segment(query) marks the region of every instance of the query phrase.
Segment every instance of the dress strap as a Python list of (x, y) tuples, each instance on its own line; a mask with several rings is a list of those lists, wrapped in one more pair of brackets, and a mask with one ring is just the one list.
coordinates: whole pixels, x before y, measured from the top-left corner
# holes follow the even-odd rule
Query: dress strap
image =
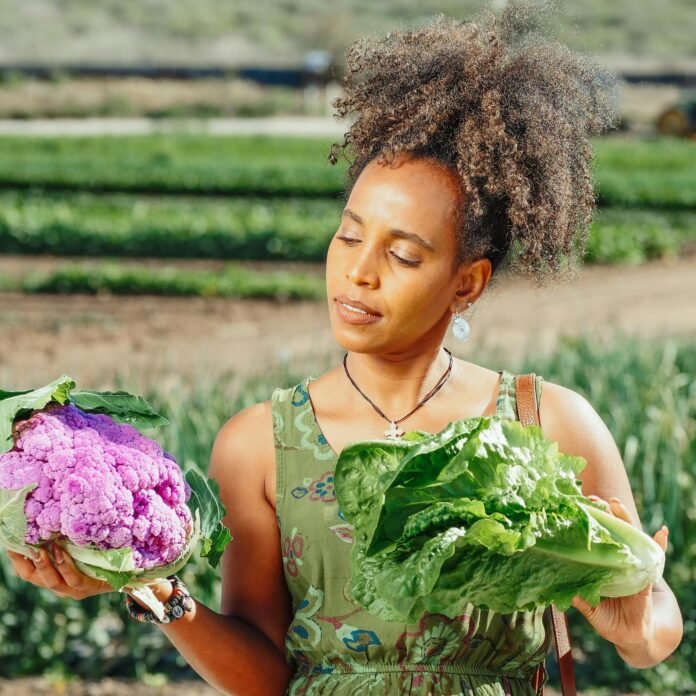
[(514, 374), (504, 370), (500, 372), (500, 378), (496, 403), (496, 417), (507, 420), (516, 420), (517, 416), (517, 411)]
[[(503, 369), (500, 373), (499, 389), (496, 404), (496, 417), (508, 420), (518, 420), (518, 414), (515, 375)], [(540, 403), (541, 393), (543, 378), (537, 374), (535, 377), (535, 387), (537, 403)]]

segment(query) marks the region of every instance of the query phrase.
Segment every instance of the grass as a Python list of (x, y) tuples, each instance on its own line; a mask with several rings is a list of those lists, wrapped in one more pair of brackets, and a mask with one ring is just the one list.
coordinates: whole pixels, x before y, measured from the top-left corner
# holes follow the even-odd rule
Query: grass
[(285, 260), (321, 261), (325, 256), (327, 244), (340, 219), (341, 204), (327, 199), (290, 198), (270, 199), (249, 198), (224, 200), (187, 197), (147, 197), (119, 194), (99, 196), (85, 193), (48, 195), (29, 192), (0, 192), (0, 247), (7, 253), (129, 257)]
[[(87, 0), (71, 0), (61, 3), (59, 11), (47, 13), (41, 0), (2, 1), (0, 9), (3, 19), (0, 36), (8, 54), (17, 59), (53, 63), (58, 55), (67, 56), (67, 61), (98, 61), (118, 58), (134, 62), (147, 55), (153, 63), (180, 63), (185, 57), (194, 56), (202, 64), (237, 61), (244, 65), (258, 61), (258, 56), (279, 56), (289, 63), (301, 64), (305, 51), (316, 48), (329, 50), (341, 61), (346, 44), (362, 35), (404, 27), (442, 12), (459, 19), (470, 19), (483, 5), (482, 0), (393, 0), (387, 3), (345, 0), (336, 6), (312, 0), (297, 0), (291, 3), (280, 3), (276, 0), (230, 3), (219, 0), (199, 0), (194, 9), (185, 4), (156, 1), (145, 3), (138, 0), (102, 0), (97, 8)], [(696, 22), (690, 0), (665, 0), (659, 3), (636, 3), (629, 0), (576, 0), (558, 3), (558, 37), (581, 51), (667, 58), (696, 55), (693, 38), (696, 31)], [(132, 56), (105, 55), (103, 40), (111, 35), (132, 37)], [(217, 48), (222, 41), (237, 49), (227, 61)]]

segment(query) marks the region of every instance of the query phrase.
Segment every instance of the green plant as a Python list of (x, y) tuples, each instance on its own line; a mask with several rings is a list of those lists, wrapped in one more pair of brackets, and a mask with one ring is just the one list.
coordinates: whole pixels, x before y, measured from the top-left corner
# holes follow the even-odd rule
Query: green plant
[(145, 294), (179, 296), (229, 297), (242, 298), (273, 298), (281, 300), (312, 299), (322, 299), (325, 292), (321, 278), (302, 274), (277, 271), (258, 273), (231, 264), (222, 272), (185, 270), (168, 267), (156, 268), (129, 267), (114, 263), (100, 263), (81, 266), (66, 263), (54, 271), (29, 273), (26, 277), (0, 277), (0, 291), (21, 291), (29, 293), (86, 294), (109, 294), (122, 295)]

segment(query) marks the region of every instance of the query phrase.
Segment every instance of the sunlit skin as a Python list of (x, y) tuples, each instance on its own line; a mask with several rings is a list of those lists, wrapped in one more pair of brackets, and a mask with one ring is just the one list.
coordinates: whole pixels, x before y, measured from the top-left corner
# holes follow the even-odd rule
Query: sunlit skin
[[(352, 378), (389, 418), (399, 419), (414, 408), (445, 371), (449, 360), (442, 346), (453, 313), (478, 300), (491, 278), (491, 264), (484, 258), (455, 265), (454, 207), (462, 204), (455, 173), (427, 159), (402, 159), (393, 166), (371, 162), (363, 171), (352, 190), (327, 253), (326, 282), (330, 323), (337, 343), (345, 349)], [(232, 683), (251, 695), (271, 667), (278, 676), (278, 694), (291, 676), (283, 660), (284, 635), (292, 618), (291, 602), (284, 582), (275, 507), (275, 457), (269, 400), (245, 409), (228, 421), (215, 439), (209, 473), (217, 479), (228, 514), (225, 520), (235, 540), (223, 554), (221, 614), (197, 603), (196, 612), (162, 628), (180, 652), (206, 680), (224, 690)], [(541, 423), (547, 437), (558, 442), (561, 451), (586, 458), (587, 466), (579, 475), (584, 493), (605, 504), (609, 512), (642, 529), (620, 454), (605, 424), (584, 398), (562, 387), (545, 381), (540, 406)], [(599, 634), (612, 643), (626, 662), (640, 668), (655, 666), (675, 650), (682, 638), (682, 619), (675, 597), (664, 579), (633, 596), (605, 599), (594, 609), (577, 597), (573, 603)], [(356, 390), (339, 364), (310, 383), (310, 397), (323, 434), (337, 454), (351, 441), (382, 437), (387, 423)], [(456, 358), (448, 382), (434, 397), (399, 425), (404, 428), (438, 432), (454, 419), (494, 414), (499, 373)], [(15, 573), (29, 582), (76, 599), (111, 590), (107, 585), (80, 574), (69, 557), (57, 564), (44, 549), (35, 561), (10, 552)], [(383, 315), (377, 323), (351, 326), (338, 316), (334, 298), (342, 293), (366, 304)], [(395, 229), (420, 236), (431, 249), (392, 233)], [(667, 551), (667, 528), (660, 529), (653, 536), (662, 549)], [(168, 582), (155, 588), (163, 599), (172, 590)], [(230, 659), (234, 651), (241, 651), (238, 661)]]

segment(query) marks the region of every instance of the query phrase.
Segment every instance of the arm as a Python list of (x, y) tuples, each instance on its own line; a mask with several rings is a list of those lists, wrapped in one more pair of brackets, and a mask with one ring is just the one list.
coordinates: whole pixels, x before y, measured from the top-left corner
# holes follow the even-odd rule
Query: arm
[[(234, 538), (222, 556), (222, 594), (220, 613), (216, 612), (195, 601), (194, 611), (171, 623), (158, 626), (197, 673), (213, 686), (224, 693), (242, 696), (266, 696), (285, 693), (292, 671), (284, 658), (284, 636), (292, 618), (290, 597), (283, 577), (279, 535), (274, 509), (269, 502), (265, 489), (265, 463), (274, 462), (271, 412), (269, 401), (247, 408), (229, 420), (219, 432), (212, 449), (209, 476), (218, 482), (222, 501), (227, 511), (224, 523), (229, 527)], [(38, 558), (32, 561), (9, 551), (14, 570), (19, 577), (62, 596), (78, 599), (113, 590), (104, 582), (90, 578), (79, 572), (68, 555), (54, 551), (54, 560), (43, 547)], [(170, 597), (171, 585), (167, 582), (156, 586), (155, 593), (162, 601)]]
[[(575, 392), (550, 383), (544, 383), (540, 408), (540, 418), (546, 436), (558, 442), (560, 451), (585, 458), (588, 464), (579, 475), (584, 496), (595, 496), (608, 502), (609, 511), (642, 529), (627, 475), (617, 447), (607, 427), (589, 403)], [(615, 644), (615, 648), (624, 661), (636, 668), (648, 668), (662, 662), (679, 646), (683, 632), (682, 617), (674, 594), (662, 578), (651, 587), (629, 598), (604, 599), (595, 609), (578, 598), (574, 604), (600, 634)], [(655, 539), (666, 548), (666, 531), (657, 533)], [(629, 631), (629, 618), (634, 620)], [(612, 502), (614, 497), (619, 503)]]
[(291, 600), (284, 580), (279, 534), (274, 507), (269, 502), (265, 485), (265, 468), (260, 462), (274, 462), (270, 402), (265, 402), (247, 408), (228, 421), (216, 438), (211, 455), (209, 476), (218, 482), (222, 501), (228, 511), (224, 522), (234, 536), (221, 559), (222, 581), (220, 614), (198, 603), (193, 617), (162, 626), (162, 630), (188, 662), (207, 682), (226, 693), (245, 695), (284, 693), (292, 672), (284, 658), (284, 637), (292, 618)]

